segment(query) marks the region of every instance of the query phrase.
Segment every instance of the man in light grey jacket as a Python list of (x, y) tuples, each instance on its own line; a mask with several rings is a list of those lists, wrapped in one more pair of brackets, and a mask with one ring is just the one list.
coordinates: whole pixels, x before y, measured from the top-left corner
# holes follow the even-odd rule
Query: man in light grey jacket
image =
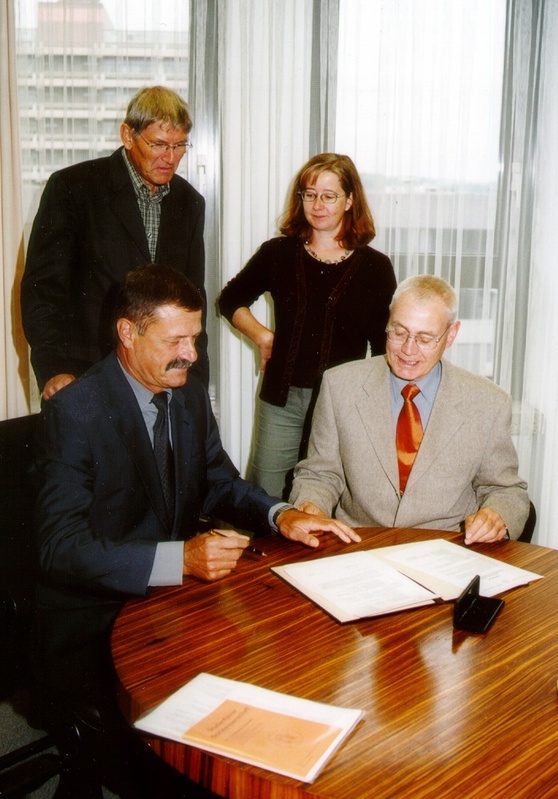
[[(290, 501), (303, 509), (336, 516), (351, 526), (414, 527), (465, 531), (465, 543), (490, 542), (519, 537), (528, 515), (529, 503), (526, 483), (519, 476), (517, 455), (511, 439), (511, 398), (493, 383), (442, 360), (443, 352), (452, 345), (459, 330), (456, 294), (450, 285), (438, 277), (421, 275), (409, 278), (397, 288), (391, 305), (387, 333), (386, 355), (345, 364), (326, 371), (314, 414), (307, 458), (297, 465)], [(400, 477), (396, 432), (404, 400), (401, 392), (407, 384), (415, 384), (419, 390), (413, 401), (422, 427), (420, 444), (404, 486)]]

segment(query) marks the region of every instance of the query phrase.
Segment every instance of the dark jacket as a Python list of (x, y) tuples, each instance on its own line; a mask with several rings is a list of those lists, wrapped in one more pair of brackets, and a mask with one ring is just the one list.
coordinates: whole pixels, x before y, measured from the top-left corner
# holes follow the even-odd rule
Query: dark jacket
[(35, 640), (41, 655), (34, 658), (38, 678), (48, 683), (72, 683), (90, 673), (96, 639), (106, 633), (119, 608), (131, 595), (146, 595), (158, 541), (187, 539), (196, 532), (200, 513), (224, 519), (237, 528), (268, 534), (268, 511), (280, 500), (268, 496), (263, 490), (242, 479), (222, 447), (206, 389), (190, 374), (184, 387), (174, 390), (170, 405), (176, 484), (175, 518), (171, 527), (167, 522), (164, 499), (152, 447), (137, 401), (114, 353), (43, 404), (35, 470), (38, 485), (37, 534), (41, 572)]
[[(263, 400), (275, 405), (285, 405), (304, 326), (307, 321), (308, 301), (312, 286), (306, 277), (308, 258), (317, 269), (320, 265), (305, 250), (301, 241), (290, 237), (277, 237), (263, 244), (239, 274), (232, 279), (222, 291), (218, 300), (220, 312), (230, 321), (237, 307), (249, 307), (263, 292), (270, 292), (274, 303), (275, 319), (275, 334), (272, 357), (266, 366), (260, 395)], [(329, 297), (322, 331), (317, 331), (321, 346), (318, 362), (307, 365), (308, 370), (314, 370), (317, 384), (325, 369), (344, 362), (365, 357), (369, 344), (373, 355), (385, 353), (385, 330), (389, 313), (388, 307), (396, 285), (392, 264), (387, 256), (365, 245), (358, 249), (339, 266), (340, 279)]]
[[(92, 160), (71, 166), (54, 173), (46, 184), (31, 233), (21, 291), (22, 313), (24, 331), (31, 348), (31, 359), (40, 389), (54, 375), (67, 373), (79, 376), (111, 350), (110, 305), (114, 289), (127, 272), (151, 262), (146, 234), (132, 183), (120, 148), (109, 157)], [(163, 198), (156, 261), (181, 270), (204, 294), (204, 252), (203, 235), (205, 204), (203, 197), (184, 179), (176, 175), (170, 181), (170, 192)], [(207, 385), (208, 378), (207, 340), (204, 334), (198, 342), (199, 358), (192, 370)]]

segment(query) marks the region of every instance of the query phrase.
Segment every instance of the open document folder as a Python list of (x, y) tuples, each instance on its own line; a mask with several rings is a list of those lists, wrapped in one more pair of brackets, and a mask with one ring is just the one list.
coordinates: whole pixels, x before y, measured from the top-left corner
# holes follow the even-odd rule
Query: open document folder
[(136, 722), (135, 726), (144, 731), (279, 773), (306, 782), (312, 782), (329, 759), (361, 718), (364, 711), (338, 707), (299, 698), (265, 689), (246, 683), (230, 680), (205, 673), (201, 673)]
[(536, 574), (513, 566), (442, 539), (433, 539), (418, 542), (327, 557), (275, 567), (271, 569), (342, 623), (429, 604), (440, 600), (445, 601), (457, 598), (476, 574), (481, 578), (481, 594), (491, 596), (541, 578)]

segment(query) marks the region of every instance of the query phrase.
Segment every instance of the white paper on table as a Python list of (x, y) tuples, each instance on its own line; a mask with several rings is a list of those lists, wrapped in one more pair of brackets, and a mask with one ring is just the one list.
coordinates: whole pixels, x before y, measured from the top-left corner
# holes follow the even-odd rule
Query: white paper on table
[[(345, 708), (304, 699), (266, 689), (246, 683), (227, 679), (205, 673), (201, 673), (134, 724), (138, 729), (270, 770), (311, 783), (364, 714), (362, 710)], [(219, 722), (225, 734), (220, 738), (220, 730), (208, 742), (190, 738), (189, 733), (195, 725), (203, 725), (205, 719), (215, 717), (223, 709), (231, 706), (244, 712), (240, 724), (234, 719), (229, 726), (236, 724), (235, 728), (224, 729), (222, 713)], [(258, 736), (256, 757), (251, 748), (250, 736), (259, 733), (258, 724), (262, 725), (263, 733)], [(321, 734), (323, 726), (327, 735), (316, 736), (316, 731)], [(224, 738), (232, 737), (232, 747)], [(294, 771), (294, 763), (303, 768)], [(253, 729), (247, 732), (244, 728), (251, 725)]]
[(404, 574), (426, 586), (442, 599), (447, 601), (457, 598), (476, 575), (480, 576), (480, 594), (484, 596), (494, 596), (510, 589), (543, 578), (541, 575), (525, 570), (443, 539), (432, 539), (424, 541), (382, 548), (375, 551), (382, 560)]
[(492, 596), (543, 577), (443, 539), (431, 539), (423, 541), (321, 558), (273, 567), (271, 569), (342, 623), (426, 605), (438, 600), (449, 601), (457, 598), (476, 575), (481, 576), (480, 595)]
[(314, 601), (339, 621), (346, 622), (365, 617), (374, 616), (433, 603), (437, 598), (436, 594), (400, 573), (397, 569), (377, 557), (378, 550), (349, 553), (275, 567), (271, 569)]

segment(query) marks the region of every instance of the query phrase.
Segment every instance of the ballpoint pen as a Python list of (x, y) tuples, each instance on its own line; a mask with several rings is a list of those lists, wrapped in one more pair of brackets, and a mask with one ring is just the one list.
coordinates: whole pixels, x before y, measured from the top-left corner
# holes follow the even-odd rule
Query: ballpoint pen
[[(246, 548), (246, 552), (247, 551), (259, 556), (266, 556), (268, 554), (252, 545), (248, 545)], [(210, 535), (225, 537), (228, 537), (227, 534), (214, 529), (209, 530)]]

